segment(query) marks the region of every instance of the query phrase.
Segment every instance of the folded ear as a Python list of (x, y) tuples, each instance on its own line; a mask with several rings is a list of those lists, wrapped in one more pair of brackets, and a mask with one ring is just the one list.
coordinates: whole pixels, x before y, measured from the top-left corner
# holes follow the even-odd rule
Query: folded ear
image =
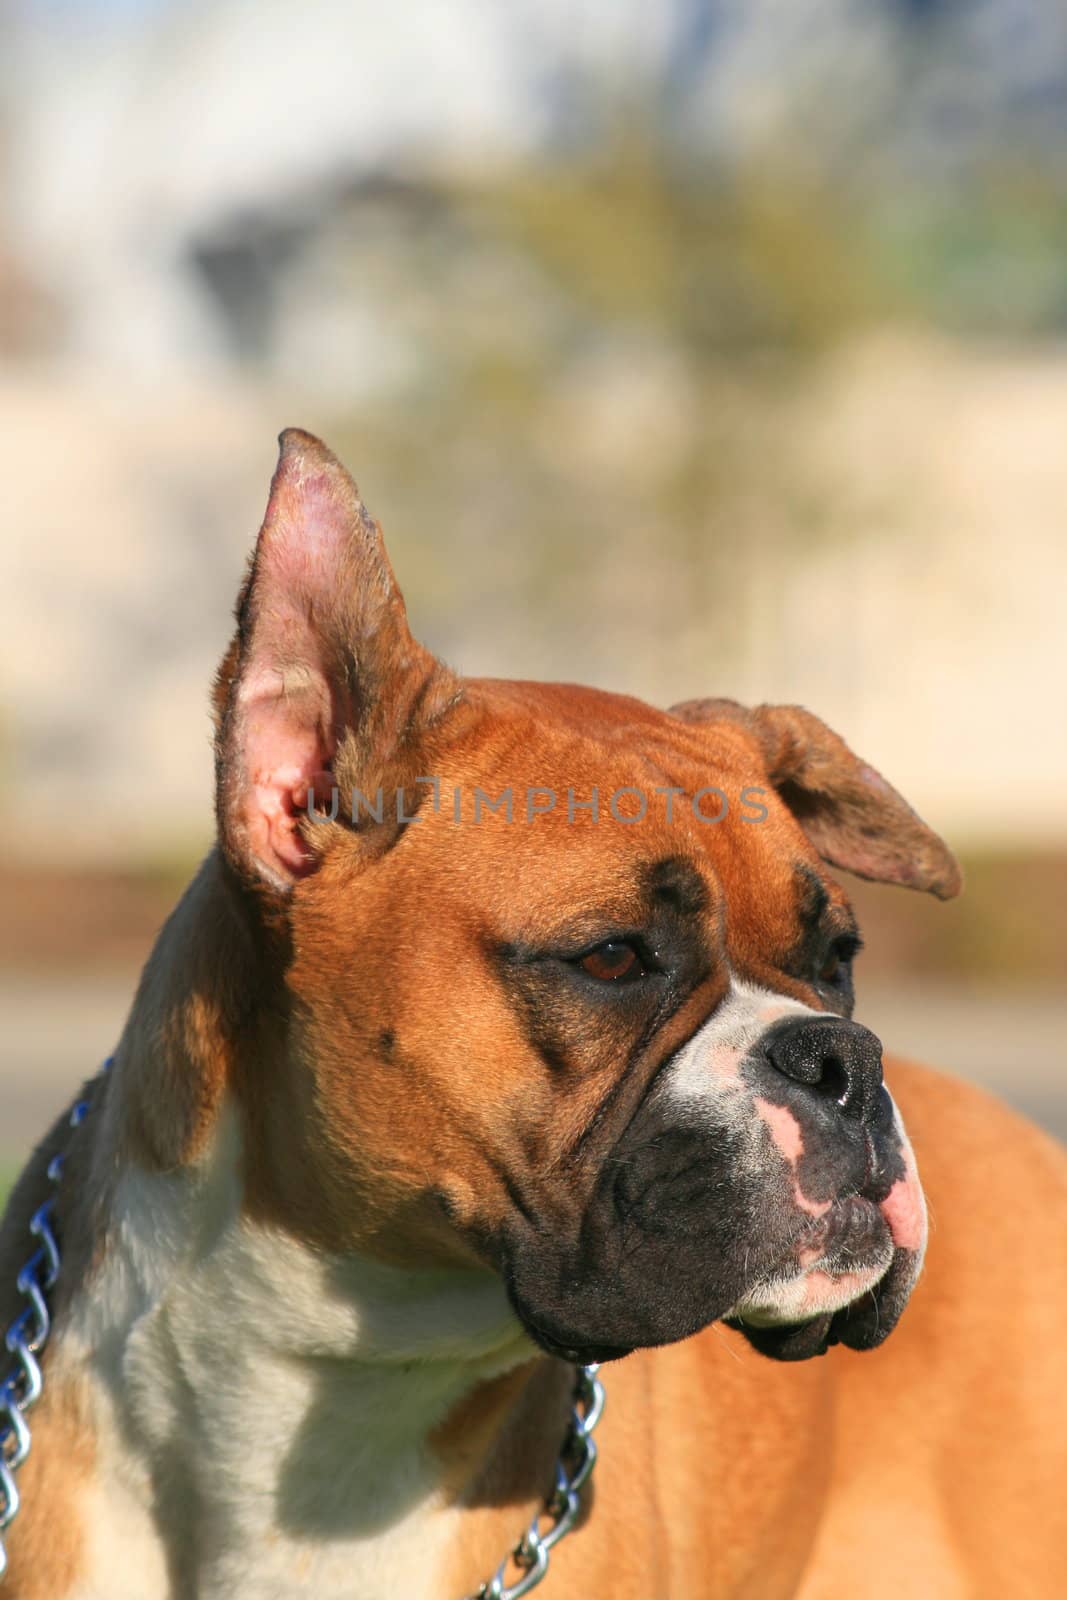
[(877, 771), (859, 759), (840, 738), (817, 717), (801, 707), (765, 705), (748, 709), (731, 700), (712, 699), (683, 702), (670, 708), (673, 715), (690, 723), (730, 723), (745, 728), (757, 741), (770, 781), (817, 851), (829, 863), (867, 879), (927, 890), (943, 900), (956, 896), (962, 887), (960, 868), (948, 848)]
[(291, 428), (280, 436), (280, 454), (261, 531), (236, 610), (237, 630), (216, 678), (216, 807), (221, 845), (228, 860), (242, 875), (284, 890), (315, 867), (315, 857), (297, 820), (309, 794), (327, 794), (336, 774), (377, 784), (383, 766), (453, 699), (456, 681), (412, 636), (377, 524), (370, 518), (347, 471), (318, 439)]

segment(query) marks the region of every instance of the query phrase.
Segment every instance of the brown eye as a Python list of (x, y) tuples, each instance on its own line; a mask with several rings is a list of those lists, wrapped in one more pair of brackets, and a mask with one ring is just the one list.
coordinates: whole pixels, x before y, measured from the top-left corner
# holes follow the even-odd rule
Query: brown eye
[(842, 963), (839, 954), (833, 951), (819, 973), (820, 982), (832, 984), (838, 981), (842, 968)]
[(584, 972), (597, 979), (605, 981), (632, 981), (642, 976), (645, 970), (639, 954), (632, 945), (623, 941), (608, 941), (586, 954), (578, 963)]

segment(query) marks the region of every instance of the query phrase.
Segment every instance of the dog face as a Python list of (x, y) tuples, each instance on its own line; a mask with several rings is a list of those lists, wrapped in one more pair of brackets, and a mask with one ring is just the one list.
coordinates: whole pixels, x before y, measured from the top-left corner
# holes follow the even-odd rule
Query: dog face
[(662, 712), (627, 698), (566, 686), (458, 680), (412, 641), (380, 539), (345, 472), (316, 440), (288, 433), (216, 695), (220, 842), (233, 882), (284, 973), (284, 1005), (261, 1032), (262, 1081), (246, 1084), (249, 1206), (334, 1252), (359, 1252), (398, 1262), (491, 1265), (532, 1337), (553, 1354), (590, 1361), (681, 1338), (722, 1317), (732, 1319), (762, 1351), (785, 1358), (814, 1354), (838, 1339), (861, 1349), (881, 1341), (902, 1312), (926, 1242), (923, 1199), (904, 1131), (882, 1082), (880, 1042), (851, 1018), (855, 919), (827, 864), (949, 895), (959, 887), (953, 858), (889, 786), (815, 718), (800, 710), (700, 700)]

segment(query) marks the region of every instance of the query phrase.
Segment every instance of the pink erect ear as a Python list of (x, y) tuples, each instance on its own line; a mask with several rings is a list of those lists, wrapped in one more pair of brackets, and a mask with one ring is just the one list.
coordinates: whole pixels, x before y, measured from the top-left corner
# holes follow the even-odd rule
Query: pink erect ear
[(410, 742), (420, 721), (431, 719), (454, 694), (454, 679), (412, 638), (378, 525), (370, 517), (348, 472), (317, 438), (291, 428), (280, 436), (280, 454), (259, 539), (236, 608), (237, 630), (216, 679), (216, 805), (222, 849), (238, 872), (284, 890), (315, 867), (315, 857), (297, 820), (308, 795), (330, 790), (340, 751), (346, 751), (346, 771), (375, 777), (403, 738)]
[(770, 781), (823, 860), (866, 879), (926, 890), (944, 900), (956, 896), (963, 885), (960, 869), (950, 850), (876, 770), (859, 759), (841, 738), (803, 707), (764, 705), (749, 709), (728, 699), (686, 701), (670, 708), (672, 714), (689, 723), (730, 723), (744, 728), (756, 740)]

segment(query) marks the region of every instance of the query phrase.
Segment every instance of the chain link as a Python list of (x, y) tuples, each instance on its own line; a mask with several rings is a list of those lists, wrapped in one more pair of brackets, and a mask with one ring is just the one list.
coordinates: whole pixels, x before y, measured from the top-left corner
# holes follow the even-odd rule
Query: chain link
[[(606, 1395), (595, 1364), (578, 1367), (569, 1427), (557, 1464), (555, 1486), (541, 1511), (536, 1514), (525, 1532), (491, 1579), (466, 1600), (518, 1600), (529, 1593), (546, 1577), (551, 1549), (573, 1528), (579, 1512), (581, 1490), (594, 1469), (598, 1453), (592, 1434), (602, 1414)], [(510, 1568), (517, 1574), (509, 1585), (506, 1579)], [(540, 1524), (547, 1518), (549, 1525), (543, 1532)]]
[[(36, 1210), (28, 1227), (38, 1246), (17, 1277), (17, 1289), (28, 1302), (7, 1331), (4, 1344), (15, 1363), (0, 1386), (0, 1580), (8, 1567), (3, 1536), (20, 1509), (20, 1499), (15, 1474), (30, 1452), (33, 1437), (27, 1416), (42, 1394), (43, 1380), (39, 1358), (50, 1336), (51, 1320), (47, 1298), (57, 1281), (61, 1264), (60, 1250), (52, 1225), (54, 1195)], [(520, 1600), (539, 1584), (548, 1571), (550, 1551), (572, 1529), (579, 1513), (581, 1492), (597, 1461), (597, 1448), (592, 1436), (603, 1411), (605, 1396), (595, 1363), (577, 1368), (569, 1425), (555, 1469), (555, 1486), (543, 1506), (493, 1576), (466, 1600)], [(54, 1187), (61, 1181), (65, 1156), (59, 1152), (50, 1162), (46, 1174)], [(69, 1126), (77, 1129), (89, 1111), (89, 1101), (79, 1100), (70, 1113)], [(101, 1070), (108, 1071), (114, 1058), (109, 1057)], [(514, 1581), (506, 1582), (510, 1570)]]
[[(0, 1384), (0, 1580), (8, 1565), (3, 1535), (16, 1517), (21, 1503), (15, 1475), (30, 1453), (33, 1438), (27, 1415), (42, 1395), (43, 1379), (39, 1360), (52, 1328), (48, 1297), (58, 1278), (62, 1259), (52, 1223), (55, 1201), (53, 1195), (36, 1210), (29, 1223), (29, 1232), (38, 1245), (18, 1275), (15, 1286), (27, 1303), (7, 1331), (3, 1343), (15, 1362)], [(58, 1152), (49, 1163), (46, 1176), (55, 1188), (60, 1184), (66, 1155)], [(79, 1100), (70, 1112), (68, 1124), (72, 1130), (79, 1126), (90, 1110), (88, 1100)], [(109, 1056), (102, 1070), (107, 1071), (113, 1061)]]

